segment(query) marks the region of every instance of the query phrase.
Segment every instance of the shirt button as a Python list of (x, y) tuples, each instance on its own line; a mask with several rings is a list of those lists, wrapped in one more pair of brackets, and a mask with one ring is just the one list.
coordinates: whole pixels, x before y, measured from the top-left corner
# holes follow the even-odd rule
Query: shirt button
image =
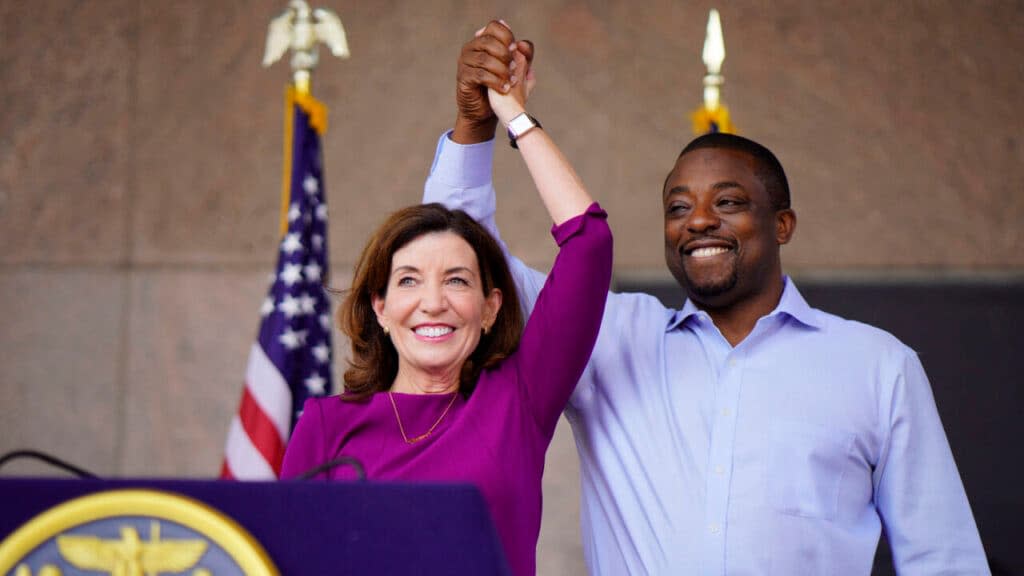
[(714, 471), (715, 475), (722, 476), (724, 473), (724, 468), (721, 466), (715, 466)]
[(719, 534), (721, 530), (720, 526), (716, 523), (712, 523), (709, 527), (709, 532), (712, 534)]
[(734, 367), (738, 364), (737, 363), (735, 359), (732, 359), (728, 360), (728, 366), (733, 367)]
[(728, 417), (731, 413), (729, 409), (727, 408), (723, 408), (722, 410), (721, 408), (720, 414), (725, 417)]

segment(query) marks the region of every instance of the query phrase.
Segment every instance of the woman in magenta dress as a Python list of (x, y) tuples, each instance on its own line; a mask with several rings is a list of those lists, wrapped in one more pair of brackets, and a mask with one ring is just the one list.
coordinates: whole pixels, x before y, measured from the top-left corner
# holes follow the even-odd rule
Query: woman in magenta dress
[[(527, 78), (504, 94), (489, 92), (491, 106), (504, 125), (511, 124), (521, 156), (555, 225), (551, 231), (560, 251), (525, 328), (515, 288), (500, 244), (481, 226), (464, 213), (433, 204), (406, 208), (392, 215), (371, 238), (357, 265), (352, 288), (339, 312), (342, 328), (353, 343), (350, 366), (345, 375), (345, 391), (338, 397), (308, 400), (287, 449), (281, 477), (290, 478), (342, 455), (362, 461), (369, 480), (468, 482), (477, 485), (485, 498), (514, 575), (534, 575), (541, 514), (541, 481), (545, 455), (559, 418), (590, 355), (599, 328), (611, 275), (612, 241), (605, 213), (591, 198), (548, 134), (525, 115), (526, 94), (533, 84), (528, 62), (520, 50), (511, 50), (519, 71)], [(325, 474), (332, 479), (352, 478), (351, 470), (336, 467)]]

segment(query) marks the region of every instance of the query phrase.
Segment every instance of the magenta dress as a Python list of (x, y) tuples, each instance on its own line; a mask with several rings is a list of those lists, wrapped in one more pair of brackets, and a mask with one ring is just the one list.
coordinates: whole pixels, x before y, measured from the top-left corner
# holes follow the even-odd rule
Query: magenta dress
[[(468, 482), (477, 486), (485, 498), (513, 573), (519, 576), (534, 575), (542, 506), (541, 485), (545, 456), (559, 417), (583, 371), (597, 336), (611, 277), (612, 239), (605, 212), (595, 203), (584, 213), (551, 230), (561, 250), (528, 320), (518, 350), (497, 367), (484, 372), (471, 396), (433, 395), (394, 394), (395, 407), (386, 393), (377, 393), (364, 402), (344, 401), (337, 397), (308, 400), (286, 450), (281, 477), (290, 478), (338, 456), (352, 456), (363, 462), (369, 480)], [(410, 445), (403, 440), (395, 414), (396, 406), (409, 439), (428, 431), (451, 402), (450, 410), (427, 438)], [(336, 468), (327, 474), (334, 479), (352, 479), (349, 468)]]

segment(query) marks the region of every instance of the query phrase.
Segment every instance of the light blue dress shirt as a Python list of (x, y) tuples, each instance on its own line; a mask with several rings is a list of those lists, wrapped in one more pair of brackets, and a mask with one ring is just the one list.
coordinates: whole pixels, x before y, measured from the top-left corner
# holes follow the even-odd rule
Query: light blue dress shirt
[[(731, 347), (707, 315), (689, 301), (677, 312), (646, 294), (609, 294), (600, 334), (590, 362), (565, 412), (572, 426), (581, 464), (581, 524), (585, 559), (592, 575), (688, 574), (699, 575), (869, 575), (882, 527), (886, 530), (899, 574), (989, 574), (983, 547), (924, 372), (916, 354), (889, 333), (811, 308), (788, 278), (779, 305), (737, 347)], [(496, 234), (494, 190), (491, 181), (493, 141), (465, 147), (454, 143), (441, 137), (423, 200), (466, 210)], [(527, 312), (543, 283), (543, 275), (509, 257)]]

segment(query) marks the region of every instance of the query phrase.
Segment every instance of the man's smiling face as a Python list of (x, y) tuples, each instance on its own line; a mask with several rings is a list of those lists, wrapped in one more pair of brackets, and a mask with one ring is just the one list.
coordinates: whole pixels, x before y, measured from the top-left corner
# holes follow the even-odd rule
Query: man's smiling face
[(781, 221), (793, 215), (789, 209), (777, 210), (757, 171), (756, 159), (744, 152), (725, 148), (700, 148), (682, 155), (667, 178), (663, 192), (665, 255), (667, 266), (695, 304), (705, 308), (725, 308), (761, 291), (775, 279), (781, 278), (780, 245), (788, 242), (793, 228)]

